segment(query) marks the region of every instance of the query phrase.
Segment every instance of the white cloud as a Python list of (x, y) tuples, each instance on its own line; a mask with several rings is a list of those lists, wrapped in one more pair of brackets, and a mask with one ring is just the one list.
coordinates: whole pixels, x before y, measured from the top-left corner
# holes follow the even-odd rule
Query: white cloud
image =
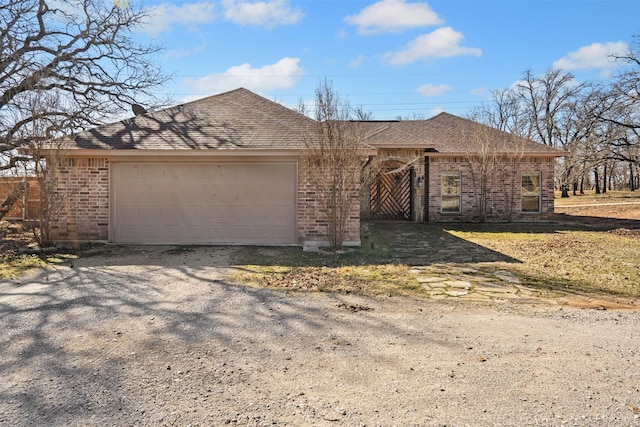
[(447, 92), (453, 91), (454, 89), (452, 86), (443, 84), (439, 85), (429, 84), (425, 84), (417, 87), (417, 93), (426, 97), (433, 97), (441, 95)]
[(204, 51), (206, 49), (206, 45), (203, 41), (197, 45), (192, 46), (190, 49), (173, 49), (167, 50), (163, 56), (164, 60), (175, 60), (190, 56)]
[(195, 92), (199, 93), (212, 94), (218, 93), (242, 87), (256, 91), (264, 91), (289, 89), (294, 86), (304, 73), (303, 68), (299, 66), (300, 58), (294, 58), (286, 57), (273, 64), (267, 65), (260, 68), (252, 68), (251, 64), (247, 63), (232, 67), (220, 74), (212, 74), (197, 78), (188, 78), (183, 80), (183, 83), (188, 86)]
[(365, 57), (361, 54), (359, 55), (349, 63), (349, 67), (352, 68), (357, 68), (361, 66), (364, 61)]
[(393, 65), (403, 65), (415, 62), (419, 60), (424, 60), (453, 57), (463, 55), (474, 55), (478, 57), (482, 55), (482, 50), (478, 48), (469, 48), (460, 46), (460, 43), (464, 37), (462, 33), (455, 31), (450, 27), (442, 27), (428, 34), (421, 35), (406, 45), (404, 49), (394, 53), (388, 53), (383, 56), (383, 60)]
[(571, 70), (608, 69), (615, 67), (615, 60), (610, 56), (614, 55), (621, 56), (629, 52), (629, 47), (625, 42), (619, 41), (618, 42), (596, 43), (582, 47), (577, 50), (554, 62), (553, 65), (554, 69)]
[(186, 3), (178, 6), (173, 4), (163, 3), (148, 10), (148, 15), (141, 28), (142, 32), (154, 37), (163, 32), (168, 31), (176, 24), (184, 25), (208, 23), (213, 22), (216, 18), (216, 7), (214, 2), (200, 1), (195, 3)]
[(361, 10), (359, 14), (345, 17), (345, 22), (358, 27), (358, 33), (363, 34), (376, 34), (390, 32), (400, 32), (407, 29), (418, 27), (439, 25), (443, 23), (436, 13), (432, 11), (427, 3), (408, 3), (404, 0), (382, 0), (368, 6)]
[(294, 8), (290, 5), (288, 0), (247, 1), (229, 0), (223, 0), (222, 4), (224, 11), (224, 15), (227, 20), (241, 25), (262, 26), (269, 28), (273, 28), (280, 25), (292, 25), (298, 23), (304, 14), (298, 9)]

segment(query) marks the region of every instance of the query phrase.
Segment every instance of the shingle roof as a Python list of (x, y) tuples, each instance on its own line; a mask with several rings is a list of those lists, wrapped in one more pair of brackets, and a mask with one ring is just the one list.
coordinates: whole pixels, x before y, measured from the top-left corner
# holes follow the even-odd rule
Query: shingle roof
[(235, 90), (173, 107), (102, 126), (73, 135), (69, 149), (150, 149), (154, 150), (175, 149), (207, 150), (214, 149), (301, 149), (306, 145), (300, 135), (308, 134), (315, 122), (307, 117), (283, 106), (260, 96), (244, 88)]
[[(315, 133), (316, 121), (243, 88), (235, 90), (102, 126), (71, 136), (70, 149), (209, 150), (250, 149), (259, 150), (303, 150)], [(437, 155), (472, 153), (479, 150), (483, 136), (490, 136), (491, 143), (500, 151), (556, 156), (564, 153), (545, 145), (482, 125), (472, 121), (446, 113), (441, 113), (427, 120), (389, 121), (354, 121), (349, 124), (358, 127), (366, 146), (376, 148), (416, 148), (425, 149)]]
[(446, 113), (441, 113), (427, 120), (392, 121), (384, 122), (359, 122), (360, 129), (363, 133), (365, 142), (374, 147), (379, 148), (408, 147), (425, 148), (434, 153), (451, 154), (461, 154), (477, 152), (481, 149), (482, 145), (491, 144), (491, 147), (501, 152), (518, 152), (554, 155), (563, 155), (560, 151), (540, 143), (486, 126), (473, 121)]

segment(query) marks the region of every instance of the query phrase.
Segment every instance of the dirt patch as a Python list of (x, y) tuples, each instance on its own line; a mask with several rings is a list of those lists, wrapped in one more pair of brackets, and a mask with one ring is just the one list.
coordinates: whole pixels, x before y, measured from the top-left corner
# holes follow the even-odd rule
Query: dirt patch
[(18, 222), (0, 221), (0, 256), (13, 255), (17, 254), (22, 250), (33, 244), (33, 234), (30, 230), (26, 230), (22, 222)]
[(640, 309), (637, 304), (631, 304), (623, 302), (617, 302), (608, 300), (571, 295), (570, 297), (558, 298), (557, 301), (561, 304), (570, 307), (582, 309), (605, 310), (636, 310)]
[(309, 292), (317, 291), (364, 295), (410, 295), (414, 297), (420, 297), (419, 287), (415, 277), (406, 266), (395, 264), (384, 264), (380, 265), (346, 265), (334, 267), (275, 267), (261, 268), (257, 266), (244, 267), (242, 272), (236, 274), (232, 277), (239, 282), (253, 284), (257, 286), (274, 289)]
[(609, 230), (608, 232), (615, 235), (627, 237), (640, 238), (640, 229), (616, 228), (618, 229)]

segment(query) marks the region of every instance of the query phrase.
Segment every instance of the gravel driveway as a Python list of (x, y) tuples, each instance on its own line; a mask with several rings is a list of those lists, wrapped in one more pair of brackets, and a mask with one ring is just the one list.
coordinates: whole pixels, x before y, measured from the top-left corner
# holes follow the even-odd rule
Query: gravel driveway
[(74, 260), (74, 265), (0, 283), (0, 425), (115, 425), (119, 426), (208, 425), (485, 426), (629, 426), (640, 425), (640, 314), (635, 311), (565, 310), (556, 306), (415, 300), (397, 297), (377, 299), (340, 295), (287, 293), (236, 286), (226, 280), (232, 248), (203, 247), (187, 251), (164, 247), (114, 248), (111, 254)]

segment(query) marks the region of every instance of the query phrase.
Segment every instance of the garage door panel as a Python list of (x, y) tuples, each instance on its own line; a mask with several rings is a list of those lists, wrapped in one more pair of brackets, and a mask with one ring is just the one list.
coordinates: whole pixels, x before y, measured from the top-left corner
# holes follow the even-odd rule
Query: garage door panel
[(295, 229), (297, 167), (295, 161), (279, 163), (209, 163), (205, 164), (181, 163), (113, 163), (113, 214), (112, 241), (126, 243), (226, 243), (249, 244), (295, 244)]
[(233, 218), (246, 225), (252, 225), (256, 222), (267, 220), (271, 226), (289, 226), (290, 222), (288, 217), (289, 213), (289, 206), (268, 206), (238, 206), (228, 207), (226, 210), (228, 217)]

